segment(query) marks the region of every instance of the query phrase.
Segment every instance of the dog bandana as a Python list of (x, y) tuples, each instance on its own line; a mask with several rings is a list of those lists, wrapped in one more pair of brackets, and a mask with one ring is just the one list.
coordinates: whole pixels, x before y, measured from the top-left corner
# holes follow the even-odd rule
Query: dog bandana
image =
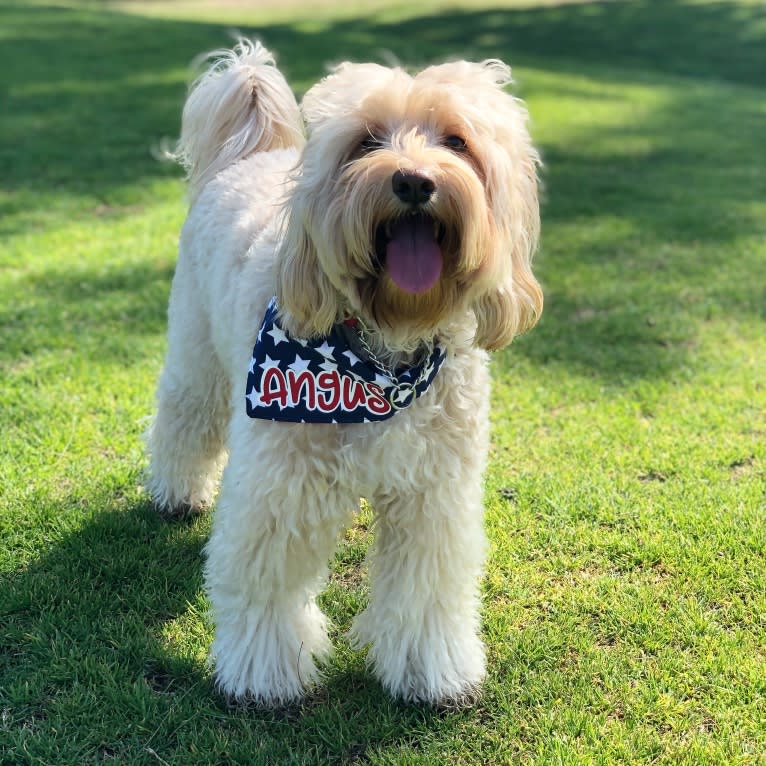
[(247, 379), (246, 404), (248, 416), (267, 420), (308, 423), (363, 423), (386, 420), (410, 404), (427, 390), (446, 357), (446, 350), (437, 343), (427, 359), (420, 364), (400, 370), (394, 377), (371, 359), (365, 362), (352, 350), (341, 326), (335, 326), (327, 337), (316, 339), (291, 338), (279, 325), (277, 319), (278, 309), (276, 298), (272, 298), (257, 337)]

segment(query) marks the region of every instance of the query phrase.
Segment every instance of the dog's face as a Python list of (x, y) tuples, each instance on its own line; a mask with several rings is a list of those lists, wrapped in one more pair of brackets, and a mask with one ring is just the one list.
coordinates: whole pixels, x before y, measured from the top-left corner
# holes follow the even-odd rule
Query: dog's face
[(309, 137), (289, 205), (287, 227), (278, 276), (278, 298), (293, 332), (310, 335), (325, 333), (344, 311), (352, 311), (377, 326), (393, 348), (431, 337), (445, 324), (472, 309), (477, 319), (476, 343), (489, 349), (503, 347), (518, 333), (534, 325), (542, 307), (542, 294), (529, 266), (539, 235), (536, 168), (539, 160), (526, 130), (526, 112), (521, 104), (501, 90), (511, 77), (507, 66), (492, 60), (481, 64), (459, 62), (428, 68), (413, 78), (402, 70), (372, 65), (343, 64), (306, 94), (302, 107)]

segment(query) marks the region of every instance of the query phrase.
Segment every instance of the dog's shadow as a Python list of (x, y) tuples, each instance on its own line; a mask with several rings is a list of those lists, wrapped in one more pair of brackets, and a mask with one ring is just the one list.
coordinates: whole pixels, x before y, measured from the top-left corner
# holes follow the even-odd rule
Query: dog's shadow
[(338, 653), (324, 670), (326, 679), (299, 704), (269, 711), (247, 704), (233, 705), (215, 690), (206, 654), (212, 636), (202, 589), (202, 551), (209, 532), (209, 517), (169, 520), (159, 517), (144, 499), (93, 512), (84, 523), (68, 522), (66, 515), (75, 500), (68, 498), (43, 504), (38, 511), (50, 526), (49, 547), (37, 560), (18, 565), (0, 594), (0, 631), (4, 637), (0, 654), (8, 681), (4, 699), (21, 729), (46, 729), (56, 740), (56, 724), (67, 705), (76, 705), (81, 714), (115, 718), (111, 727), (94, 727), (76, 747), (94, 759), (109, 757), (132, 763), (152, 752), (169, 763), (187, 762), (189, 744), (221, 755), (221, 762), (346, 764), (365, 762), (367, 752), (390, 748), (417, 751), (444, 717), (467, 715), (401, 703), (389, 697), (366, 669), (364, 655), (350, 650), (342, 635), (358, 605), (363, 582), (345, 580), (358, 563), (360, 544), (342, 546), (333, 568), (347, 573), (330, 581), (322, 603), (338, 626), (331, 634)]
[[(135, 680), (143, 677), (149, 686), (163, 685), (158, 679), (164, 671), (159, 667), (168, 657), (162, 646), (162, 627), (186, 613), (199, 599), (202, 585), (200, 561), (207, 525), (203, 518), (170, 524), (156, 516), (147, 500), (123, 504), (117, 498), (110, 507), (88, 514), (81, 524), (82, 514), (71, 511), (80, 501), (72, 497), (53, 501), (42, 500), (30, 524), (48, 526), (48, 546), (36, 560), (19, 566), (9, 577), (3, 593), (3, 615), (8, 636), (17, 643), (12, 658), (22, 660), (27, 653), (35, 658), (35, 665), (28, 667), (32, 678), (54, 679), (53, 664), (64, 655), (85, 659), (109, 658), (117, 675)], [(35, 651), (35, 646), (47, 646), (51, 652)]]

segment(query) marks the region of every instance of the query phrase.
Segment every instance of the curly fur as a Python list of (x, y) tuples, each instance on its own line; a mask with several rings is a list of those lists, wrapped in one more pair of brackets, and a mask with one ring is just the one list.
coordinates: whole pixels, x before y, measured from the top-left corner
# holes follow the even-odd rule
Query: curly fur
[[(316, 604), (339, 533), (365, 496), (376, 510), (375, 534), (369, 561), (370, 602), (353, 624), (354, 645), (368, 646), (371, 668), (391, 695), (441, 705), (472, 700), (486, 671), (480, 630), (478, 585), (486, 549), (482, 518), (482, 476), (487, 455), (489, 382), (486, 350), (500, 348), (534, 325), (542, 309), (542, 294), (529, 266), (539, 235), (536, 168), (540, 160), (528, 136), (524, 106), (504, 91), (511, 73), (501, 61), (447, 63), (415, 74), (371, 64), (342, 64), (306, 94), (300, 109), (268, 51), (244, 39), (234, 50), (220, 55), (189, 93), (177, 155), (188, 169), (192, 204), (182, 232), (169, 309), (168, 351), (157, 394), (157, 414), (148, 435), (150, 465), (149, 492), (163, 511), (200, 510), (213, 502), (221, 470), (226, 463), (206, 555), (205, 580), (216, 628), (211, 653), (217, 682), (225, 694), (271, 706), (297, 700), (320, 676), (317, 664), (330, 653), (326, 619)], [(427, 394), (388, 421), (364, 425), (301, 425), (249, 419), (244, 410), (244, 384), (254, 337), (269, 299), (277, 294), (284, 328), (296, 336), (320, 336), (349, 312), (362, 318), (369, 329), (368, 343), (379, 357), (400, 365), (438, 336), (449, 355)], [(418, 293), (400, 288), (375, 245), (376, 234), (408, 211), (392, 189), (392, 174), (406, 170), (431, 179), (437, 191), (420, 209), (440, 232), (444, 266), (435, 284)]]

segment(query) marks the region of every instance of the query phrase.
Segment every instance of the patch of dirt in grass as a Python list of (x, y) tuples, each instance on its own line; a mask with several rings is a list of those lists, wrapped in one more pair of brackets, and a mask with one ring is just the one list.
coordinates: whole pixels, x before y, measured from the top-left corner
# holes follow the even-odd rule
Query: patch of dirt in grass
[(330, 581), (346, 589), (355, 589), (360, 588), (366, 583), (367, 577), (366, 567), (363, 560), (356, 563), (341, 564), (342, 568), (337, 571), (330, 572)]
[(159, 669), (148, 669), (144, 676), (146, 683), (155, 693), (164, 694), (171, 692), (176, 680), (173, 676)]
[(644, 473), (638, 475), (638, 480), (643, 483), (654, 482), (666, 483), (669, 477), (668, 475), (660, 471), (653, 469), (651, 469)]
[(742, 459), (736, 460), (729, 464), (730, 477), (735, 480), (742, 478), (750, 474), (754, 470), (755, 460), (755, 455), (751, 455)]

